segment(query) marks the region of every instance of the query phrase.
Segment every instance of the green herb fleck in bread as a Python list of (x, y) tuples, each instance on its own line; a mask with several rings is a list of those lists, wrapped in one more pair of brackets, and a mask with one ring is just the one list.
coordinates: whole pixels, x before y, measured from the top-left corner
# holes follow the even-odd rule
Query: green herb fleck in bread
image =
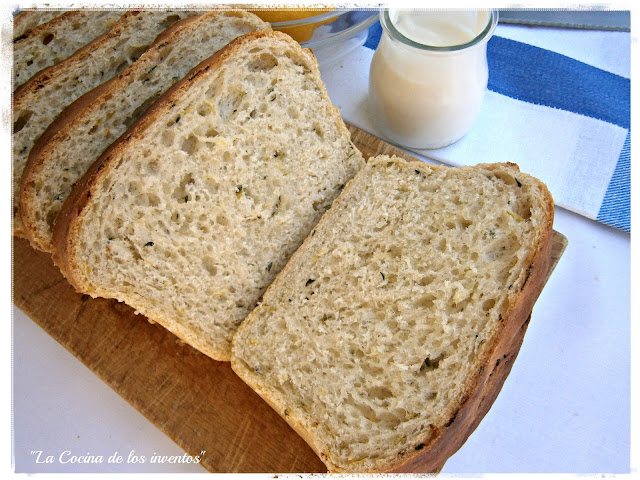
[(41, 71), (15, 91), (13, 98), (13, 133), (12, 137), (13, 165), (13, 235), (25, 236), (19, 211), (20, 181), (31, 149), (35, 142), (56, 117), (72, 102), (85, 93), (112, 78), (137, 59), (151, 44), (160, 33), (177, 21), (193, 14), (188, 12), (150, 11), (124, 13), (108, 32), (83, 47), (67, 59)]
[(64, 204), (54, 226), (55, 261), (72, 285), (86, 294), (119, 299), (165, 327), (202, 352), (218, 360), (229, 360), (231, 339), (237, 327), (260, 299), (263, 292), (320, 218), (347, 181), (363, 166), (363, 158), (354, 145), (336, 107), (331, 103), (312, 53), (281, 32), (261, 31), (242, 36), (205, 61), (167, 91), (79, 180)]
[[(55, 12), (25, 12), (17, 17), (25, 22), (30, 19), (35, 21), (43, 15), (54, 14), (50, 20), (25, 31), (14, 40), (13, 48), (14, 52), (14, 66), (13, 75), (14, 89), (23, 84), (40, 71), (64, 60), (82, 47), (108, 31), (123, 14), (123, 12), (90, 10), (78, 10), (55, 15)], [(19, 21), (18, 26), (23, 23)]]
[(20, 204), (20, 210), (26, 235), (35, 247), (49, 252), (53, 251), (52, 232), (55, 219), (73, 185), (108, 146), (120, 136), (162, 93), (191, 69), (235, 38), (251, 31), (270, 29), (270, 25), (251, 13), (239, 10), (224, 10), (211, 12), (185, 19), (168, 28), (141, 57), (115, 78), (82, 96), (63, 111), (34, 145), (22, 178)]
[(308, 442), (332, 472), (439, 471), (448, 457), (458, 449), (481, 420), (498, 393), (516, 355), (533, 306), (549, 268), (554, 204), (545, 185), (509, 164), (481, 165), (475, 167), (447, 168), (382, 156), (372, 159), (349, 184), (268, 289), (259, 305), (243, 322), (233, 340), (232, 368), (257, 392)]

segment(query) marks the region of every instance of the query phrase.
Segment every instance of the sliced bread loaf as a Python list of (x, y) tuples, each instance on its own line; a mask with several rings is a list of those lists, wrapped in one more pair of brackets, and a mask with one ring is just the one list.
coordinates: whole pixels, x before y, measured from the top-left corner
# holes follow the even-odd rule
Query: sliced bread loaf
[(233, 340), (232, 368), (297, 430), (333, 472), (439, 471), (446, 459), (459, 448), (489, 408), (507, 373), (496, 374), (495, 367), (509, 365), (519, 348), (517, 332), (524, 328), (549, 267), (553, 214), (553, 202), (546, 187), (511, 164), (480, 165), (476, 167), (446, 168), (382, 156), (370, 159), (365, 167), (349, 184), (265, 293), (262, 302), (243, 322)]
[[(67, 58), (82, 47), (108, 31), (125, 12), (90, 10), (80, 10), (68, 12), (55, 16), (49, 21), (33, 27), (14, 40), (14, 69), (13, 73), (14, 89), (27, 81), (38, 72)], [(32, 19), (40, 14), (36, 11), (29, 15)]]
[(35, 10), (22, 10), (14, 14), (13, 21), (13, 40), (15, 41), (29, 30), (39, 25), (47, 22), (64, 13), (64, 11), (56, 10), (33, 9)]
[(233, 333), (345, 184), (365, 163), (323, 85), (315, 57), (284, 33), (263, 30), (240, 37), (202, 63), (160, 97), (135, 124), (98, 159), (71, 191), (54, 225), (54, 259), (72, 285), (86, 294), (122, 300), (214, 359), (228, 360)]
[(52, 233), (54, 220), (73, 185), (97, 159), (109, 145), (116, 139), (169, 87), (199, 63), (236, 38), (251, 31), (270, 29), (270, 25), (251, 13), (239, 10), (229, 10), (208, 13), (180, 21), (162, 34), (140, 58), (112, 80), (89, 92), (65, 109), (43, 134), (32, 149), (22, 178), (20, 210), (25, 231), (33, 246), (49, 252), (53, 251)]
[(66, 106), (85, 93), (118, 74), (139, 57), (161, 32), (180, 19), (193, 14), (188, 12), (146, 11), (142, 12), (135, 11), (124, 14), (109, 31), (79, 50), (70, 57), (38, 73), (16, 91), (13, 98), (13, 133), (12, 137), (13, 165), (13, 234), (24, 236), (21, 218), (18, 213), (19, 209), (19, 190), (21, 178), (31, 149), (37, 139)]

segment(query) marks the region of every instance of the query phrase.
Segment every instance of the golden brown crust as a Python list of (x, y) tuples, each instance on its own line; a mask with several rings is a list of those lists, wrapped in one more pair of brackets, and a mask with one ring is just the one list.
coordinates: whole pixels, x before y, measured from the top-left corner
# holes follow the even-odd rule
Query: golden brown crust
[(42, 26), (46, 23), (55, 21), (58, 22), (57, 17), (71, 12), (66, 12), (59, 10), (50, 12), (50, 15), (54, 15), (49, 20), (43, 21), (39, 16), (42, 11), (34, 10), (22, 10), (14, 15), (13, 22), (14, 31), (13, 36), (13, 41), (15, 42), (32, 35), (31, 31)]
[[(440, 425), (432, 424), (417, 448), (400, 454), (398, 459), (379, 471), (390, 473), (439, 473), (446, 462), (465, 442), (487, 413), (501, 389), (521, 346), (534, 304), (542, 290), (551, 266), (551, 251), (553, 231), (554, 204), (548, 189), (540, 183), (541, 193), (544, 197), (542, 204), (546, 212), (547, 223), (540, 227), (540, 241), (525, 263), (529, 265), (523, 284), (504, 311), (501, 331), (492, 337), (492, 344), (485, 351), (484, 358), (477, 362), (480, 366), (475, 375), (468, 380), (466, 391), (458, 405), (452, 405)], [(252, 376), (245, 366), (232, 355), (231, 364), (233, 370), (283, 417), (297, 433), (303, 437), (332, 473), (350, 473), (348, 469), (335, 465), (315, 442), (315, 438), (306, 430), (303, 423), (290, 416), (283, 416), (281, 401), (255, 383)], [(276, 291), (285, 280), (296, 263), (296, 258), (304, 254), (304, 244), (294, 254), (264, 294), (263, 300), (269, 298), (271, 290)], [(519, 165), (512, 163), (482, 164), (476, 166), (491, 171), (507, 168), (519, 172)], [(345, 199), (352, 187), (353, 180), (345, 186), (342, 193), (334, 202), (334, 207)], [(322, 229), (324, 223), (329, 221), (325, 215), (304, 242), (308, 242), (313, 233)], [(254, 312), (238, 328), (238, 338), (250, 322)], [(432, 170), (450, 167), (428, 165)], [(423, 167), (423, 162), (416, 162)]]
[(113, 143), (88, 170), (77, 183), (66, 200), (54, 223), (53, 236), (54, 249), (53, 260), (71, 284), (76, 288), (90, 294), (95, 293), (76, 276), (77, 267), (74, 263), (73, 256), (75, 233), (75, 224), (91, 197), (94, 185), (98, 181), (102, 171), (111, 168), (112, 159), (118, 157), (117, 153), (127, 148), (128, 143), (144, 136), (145, 130), (163, 114), (179, 102), (182, 96), (199, 77), (206, 75), (209, 70), (214, 69), (246, 44), (263, 37), (279, 38), (288, 42), (292, 41), (288, 35), (275, 31), (259, 31), (249, 33), (234, 40), (230, 44), (196, 66), (181, 80), (177, 82), (158, 98), (158, 100)]
[(123, 23), (127, 22), (129, 17), (141, 13), (138, 11), (130, 11), (125, 13), (107, 32), (93, 40), (81, 48), (68, 58), (39, 72), (25, 83), (18, 87), (14, 93), (13, 100), (14, 108), (19, 107), (22, 101), (27, 100), (27, 96), (41, 88), (62, 71), (68, 68), (71, 64), (85, 61), (87, 57), (109, 39), (120, 36)]
[[(436, 426), (436, 432), (421, 450), (413, 452), (400, 460), (387, 471), (394, 472), (416, 473), (420, 472), (437, 473), (442, 469), (446, 461), (462, 446), (484, 417), (497, 397), (510, 371), (521, 345), (530, 320), (533, 307), (544, 286), (551, 264), (551, 251), (553, 230), (554, 206), (552, 198), (545, 186), (541, 184), (545, 198), (543, 206), (547, 212), (547, 223), (541, 227), (541, 240), (526, 262), (529, 266), (523, 284), (503, 316), (502, 331), (493, 338), (493, 347), (487, 350), (486, 358), (474, 378), (470, 379), (466, 394), (445, 425)], [(478, 166), (492, 170), (504, 165), (519, 171), (518, 165), (513, 163), (505, 164), (483, 164)]]
[(532, 259), (530, 264), (533, 268), (524, 288), (520, 293), (509, 314), (505, 315), (503, 330), (496, 339), (495, 344), (488, 357), (479, 370), (461, 404), (445, 425), (437, 427), (437, 433), (425, 447), (400, 461), (388, 471), (395, 472), (439, 472), (447, 460), (462, 446), (484, 417), (497, 397), (509, 373), (519, 350), (530, 319), (533, 306), (540, 293), (550, 267), (552, 236), (552, 228), (548, 232)]
[[(63, 12), (49, 21), (35, 26), (28, 30), (14, 41), (19, 41), (33, 37), (37, 37), (43, 33), (49, 31), (54, 30), (62, 24), (84, 15), (82, 11), (78, 10)], [(15, 24), (18, 24), (28, 18), (30, 14), (30, 11), (24, 11), (17, 14), (14, 20)]]
[[(36, 141), (29, 154), (28, 160), (22, 175), (20, 190), (20, 205), (19, 212), (22, 218), (24, 233), (34, 248), (52, 253), (52, 247), (47, 245), (38, 237), (34, 223), (35, 212), (32, 211), (33, 199), (33, 192), (28, 188), (34, 177), (43, 165), (52, 149), (56, 148), (56, 143), (65, 137), (74, 124), (74, 120), (90, 105), (99, 98), (115, 91), (121, 84), (124, 75), (118, 75), (81, 96), (63, 110)], [(181, 20), (165, 30), (157, 37), (149, 48), (157, 48), (172, 41), (181, 30), (198, 19), (198, 14)]]

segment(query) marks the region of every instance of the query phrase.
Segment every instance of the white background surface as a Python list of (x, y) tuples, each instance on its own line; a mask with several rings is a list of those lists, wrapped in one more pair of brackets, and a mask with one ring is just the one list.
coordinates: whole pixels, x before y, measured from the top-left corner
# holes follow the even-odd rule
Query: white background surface
[[(558, 208), (554, 228), (568, 237), (569, 245), (537, 303), (520, 353), (498, 399), (484, 420), (457, 454), (448, 461), (443, 472), (452, 474), (497, 472), (562, 473), (628, 473), (630, 466), (630, 320), (631, 244), (629, 235)], [(183, 455), (183, 451), (96, 377), (15, 307), (8, 307), (12, 316), (13, 354), (13, 450), (14, 472), (204, 472), (200, 466), (136, 464), (84, 466), (60, 464), (56, 459), (66, 449), (77, 455), (91, 454), (108, 456), (116, 452), (126, 457), (132, 450), (138, 455)], [(37, 464), (35, 451), (42, 451), (42, 458), (52, 454), (57, 462), (50, 464)], [(330, 93), (335, 86), (328, 82)]]

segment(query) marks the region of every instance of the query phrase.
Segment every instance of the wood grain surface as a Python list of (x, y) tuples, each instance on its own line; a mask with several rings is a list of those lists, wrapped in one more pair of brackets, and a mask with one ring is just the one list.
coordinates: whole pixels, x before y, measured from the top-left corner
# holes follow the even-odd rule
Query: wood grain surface
[[(127, 306), (112, 300), (91, 298), (74, 291), (51, 261), (50, 255), (33, 250), (25, 239), (13, 238), (13, 302), (20, 309), (189, 454), (196, 456), (205, 451), (201, 464), (210, 472), (326, 472), (324, 465), (305, 442), (256, 394), (233, 373), (228, 363), (214, 361), (185, 344), (159, 325), (150, 323)], [(355, 143), (366, 157), (381, 153), (406, 155), (388, 144), (350, 125)], [(556, 264), (568, 243), (563, 235), (553, 232), (552, 265)]]

